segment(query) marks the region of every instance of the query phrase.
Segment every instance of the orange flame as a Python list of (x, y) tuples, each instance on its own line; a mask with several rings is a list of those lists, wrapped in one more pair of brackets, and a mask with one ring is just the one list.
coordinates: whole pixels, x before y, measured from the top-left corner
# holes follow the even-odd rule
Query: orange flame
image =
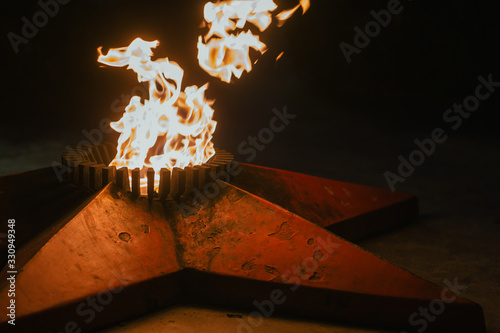
[(293, 8), (288, 10), (285, 10), (276, 15), (276, 17), (278, 21), (278, 27), (281, 27), (285, 22), (288, 19), (294, 14), (296, 10), (300, 7), (302, 8), (302, 12), (303, 14), (309, 9), (310, 5), (310, 4), (309, 0), (300, 0), (300, 3)]
[[(212, 157), (215, 153), (211, 139), (216, 127), (216, 123), (212, 118), (214, 111), (211, 107), (213, 101), (207, 101), (204, 96), (208, 83), (201, 87), (193, 86), (187, 87), (181, 92), (183, 69), (176, 63), (165, 58), (151, 61), (152, 49), (159, 45), (158, 41), (147, 42), (137, 37), (128, 47), (111, 49), (105, 56), (98, 47), (99, 54), (98, 61), (106, 65), (117, 67), (127, 66), (138, 74), (138, 82), (149, 82), (149, 99), (142, 103), (139, 96), (132, 97), (122, 117), (119, 121), (110, 124), (113, 129), (121, 133), (118, 142), (117, 155), (109, 165), (119, 167), (140, 168), (144, 176), (146, 168), (152, 167), (157, 175), (161, 168), (172, 169), (176, 167), (180, 168), (202, 164)], [(145, 176), (141, 177), (141, 184), (145, 186)], [(157, 186), (159, 177), (155, 177)]]
[[(149, 98), (141, 102), (140, 96), (133, 96), (119, 121), (111, 123), (111, 127), (120, 133), (116, 156), (109, 165), (119, 167), (127, 167), (130, 171), (137, 168), (141, 170), (141, 188), (145, 191), (147, 167), (153, 168), (157, 176), (161, 168), (173, 169), (204, 164), (216, 153), (211, 140), (217, 123), (212, 119), (214, 111), (210, 106), (214, 103), (205, 99), (205, 93), (208, 83), (201, 87), (191, 86), (181, 90), (181, 85), (184, 72), (178, 64), (165, 58), (152, 61), (153, 49), (158, 45), (158, 41), (145, 41), (137, 37), (128, 47), (110, 49), (105, 56), (98, 47), (98, 62), (110, 66), (131, 68), (137, 75), (139, 82), (147, 82), (149, 86)], [(257, 27), (262, 33), (272, 22), (272, 13), (277, 7), (273, 0), (229, 0), (216, 3), (207, 3), (204, 8), (204, 17), (209, 30), (205, 36), (198, 39), (198, 58), (200, 66), (211, 75), (229, 83), (232, 76), (239, 78), (244, 71), (250, 72), (252, 68), (249, 52), (251, 48), (263, 54), (267, 48), (263, 42), (249, 30), (243, 31), (247, 22)], [(301, 6), (303, 14), (309, 7), (309, 0), (300, 0), (300, 4), (291, 9), (283, 11), (276, 16), (279, 27)], [(155, 177), (155, 186), (158, 186), (159, 177)], [(276, 59), (282, 56), (283, 52)]]
[(283, 56), (284, 52), (283, 50), (276, 58), (276, 62)]
[[(251, 48), (263, 54), (267, 49), (266, 44), (260, 41), (259, 36), (254, 34), (249, 30), (241, 32), (248, 22), (256, 26), (261, 32), (267, 29), (272, 21), (272, 13), (277, 7), (273, 0), (228, 0), (215, 3), (207, 2), (204, 8), (204, 17), (209, 30), (205, 37), (199, 36), (198, 43), (198, 58), (200, 66), (211, 75), (229, 83), (233, 74), (236, 78), (240, 78), (244, 71), (250, 72), (252, 68), (249, 52)], [(303, 14), (309, 7), (309, 0), (300, 0), (300, 4), (293, 8), (279, 13), (276, 17), (280, 26), (301, 6)]]

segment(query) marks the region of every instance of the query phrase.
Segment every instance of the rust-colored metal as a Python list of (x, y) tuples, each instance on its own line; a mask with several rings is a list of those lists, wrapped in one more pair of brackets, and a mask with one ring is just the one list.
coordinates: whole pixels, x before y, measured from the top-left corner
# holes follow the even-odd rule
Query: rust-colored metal
[(160, 171), (159, 192), (160, 199), (164, 200), (165, 199), (167, 198), (170, 192), (170, 189), (171, 171), (165, 168), (161, 168)]
[(178, 199), (183, 192), (184, 194), (186, 182), (186, 170), (184, 169), (177, 168), (173, 168), (172, 172), (172, 176), (170, 182), (170, 187), (169, 198), (174, 199)]
[(129, 172), (127, 167), (123, 167), (116, 170), (116, 183), (118, 187), (128, 192), (130, 191), (130, 187)]
[(90, 182), (90, 186), (91, 190), (95, 191), (100, 190), (103, 186), (102, 181), (103, 183), (103, 175), (102, 171), (105, 166), (104, 164), (99, 164), (97, 165), (91, 165), (89, 168)]
[[(20, 267), (16, 282), (16, 299), (17, 309), (16, 332), (47, 331), (64, 331), (69, 321), (85, 332), (102, 327), (182, 301), (244, 307), (250, 311), (260, 310), (255, 306), (273, 298), (277, 292), (283, 302), (273, 305), (273, 313), (287, 313), (360, 324), (408, 329), (410, 315), (444, 296), (454, 300), (446, 305), (445, 311), (428, 323), (428, 331), (485, 333), (485, 327), (481, 306), (426, 281), (364, 250), (324, 228), (356, 217), (370, 209), (382, 209), (373, 196), (389, 195), (383, 191), (272, 169), (243, 165), (242, 170), (233, 180), (235, 185), (219, 181), (212, 184), (217, 190), (217, 195), (207, 194), (203, 205), (193, 199), (167, 200), (143, 200), (111, 183), (47, 240), (40, 250)], [(252, 173), (259, 174), (269, 182), (276, 181), (275, 195), (267, 185), (261, 194), (275, 200), (287, 190), (295, 191), (305, 181), (311, 183), (301, 189), (318, 201), (314, 206), (316, 212), (295, 202), (290, 204), (294, 212), (250, 192), (250, 182)], [(329, 194), (339, 200), (347, 196), (355, 212), (332, 205), (330, 216), (327, 212), (332, 203), (329, 199), (321, 200), (321, 193), (307, 192), (326, 187)], [(90, 321), (88, 302), (90, 298), (102, 303)], [(8, 301), (5, 280), (0, 289), (0, 306), (5, 307)], [(382, 197), (387, 205), (410, 197)], [(375, 204), (364, 209), (360, 206), (367, 198)], [(305, 194), (296, 194), (307, 205), (312, 204)], [(0, 326), (6, 326), (6, 318), (1, 318)], [(301, 214), (317, 219), (312, 222)]]
[(204, 165), (195, 167), (198, 171), (198, 184), (195, 188), (202, 189), (209, 180), (209, 175), (210, 169), (208, 166)]
[(141, 195), (140, 180), (140, 169), (138, 168), (136, 168), (132, 170), (131, 174), (131, 178), (132, 182), (131, 187), (132, 194), (137, 197)]
[(150, 168), (148, 168), (147, 171), (147, 195), (149, 199), (151, 199), (155, 197), (155, 191), (154, 187), (155, 175), (154, 169)]
[(194, 168), (188, 168), (184, 171), (186, 171), (185, 182), (185, 187), (184, 191), (182, 195), (188, 196), (192, 194), (193, 188), (197, 187), (198, 183), (198, 177), (199, 173), (198, 169), (193, 167)]
[(241, 171), (230, 182), (236, 186), (274, 203), (351, 241), (357, 240), (390, 227), (409, 221), (418, 214), (418, 201), (416, 197), (410, 194), (375, 188), (311, 176), (294, 172), (240, 163)]
[(102, 172), (102, 186), (104, 186), (109, 183), (116, 183), (116, 168), (115, 166), (111, 166), (109, 167), (103, 167)]

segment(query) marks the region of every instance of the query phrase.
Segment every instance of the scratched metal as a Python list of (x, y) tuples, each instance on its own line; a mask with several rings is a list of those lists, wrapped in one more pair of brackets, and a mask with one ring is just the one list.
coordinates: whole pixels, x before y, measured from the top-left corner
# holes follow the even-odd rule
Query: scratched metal
[(418, 202), (415, 196), (408, 194), (316, 177), (294, 172), (240, 163), (241, 167), (241, 172), (231, 180), (232, 184), (238, 187), (274, 203), (323, 227), (349, 240), (353, 241), (396, 225), (409, 222), (418, 213)]
[[(257, 303), (274, 300), (272, 315), (286, 313), (367, 325), (407, 329), (409, 316), (421, 307), (428, 307), (432, 300), (443, 298), (443, 289), (377, 257), (312, 222), (273, 203), (226, 183), (217, 182), (218, 195), (203, 203), (187, 199), (180, 201), (150, 201), (140, 198), (134, 198), (111, 183), (50, 239), (19, 271), (16, 283), (17, 321), (16, 332), (49, 329), (62, 332), (69, 321), (85, 332), (180, 302), (191, 302), (241, 307), (255, 312)], [(457, 297), (436, 320), (429, 323), (429, 330), (448, 332), (485, 332), (482, 310), (477, 304), (461, 297)], [(6, 306), (8, 286), (4, 284), (0, 293), (0, 306)], [(92, 318), (89, 299), (99, 302)], [(447, 300), (455, 296), (444, 291)], [(3, 317), (0, 326), (7, 325)]]

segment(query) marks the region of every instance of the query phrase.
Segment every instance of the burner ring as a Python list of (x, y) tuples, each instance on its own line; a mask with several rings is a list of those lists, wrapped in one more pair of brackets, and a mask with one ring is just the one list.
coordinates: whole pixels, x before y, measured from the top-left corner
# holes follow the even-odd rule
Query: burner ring
[(126, 167), (117, 168), (109, 165), (116, 153), (116, 146), (108, 142), (96, 145), (85, 145), (63, 152), (62, 157), (62, 164), (68, 171), (65, 175), (65, 181), (92, 191), (99, 191), (112, 181), (121, 188), (132, 193), (136, 197), (146, 197), (150, 199), (177, 199), (182, 196), (188, 196), (194, 188), (201, 189), (209, 182), (217, 179), (220, 172), (224, 172), (229, 164), (234, 158), (232, 154), (223, 150), (215, 149), (215, 155), (208, 161), (202, 165), (191, 167), (168, 169), (162, 168), (159, 173), (159, 184), (155, 190), (155, 173), (153, 167), (141, 170), (148, 183), (141, 189), (140, 183), (141, 172), (139, 168), (130, 170)]

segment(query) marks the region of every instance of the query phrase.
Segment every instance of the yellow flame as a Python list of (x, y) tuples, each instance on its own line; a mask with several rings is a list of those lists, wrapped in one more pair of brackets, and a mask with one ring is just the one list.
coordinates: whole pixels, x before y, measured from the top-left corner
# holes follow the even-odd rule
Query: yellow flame
[[(199, 36), (198, 43), (198, 58), (200, 66), (211, 75), (229, 83), (233, 75), (239, 79), (244, 71), (250, 72), (252, 68), (249, 52), (251, 48), (263, 54), (267, 49), (266, 44), (259, 40), (259, 36), (253, 34), (250, 30), (242, 31), (245, 27), (247, 22), (257, 27), (261, 32), (267, 29), (272, 21), (272, 13), (277, 7), (273, 0), (228, 0), (215, 3), (209, 2), (204, 5), (204, 20), (210, 31), (204, 36)], [(277, 15), (278, 27), (295, 12), (301, 6), (303, 14), (310, 7), (309, 0), (300, 0), (300, 4), (290, 10), (283, 11)]]
[[(212, 157), (215, 153), (211, 139), (216, 127), (216, 123), (212, 118), (214, 111), (211, 107), (213, 101), (207, 101), (204, 96), (208, 83), (201, 87), (191, 86), (181, 90), (183, 71), (178, 64), (165, 58), (151, 61), (152, 49), (158, 45), (158, 41), (147, 42), (138, 37), (127, 47), (111, 49), (105, 56), (98, 47), (99, 56), (98, 61), (106, 65), (117, 67), (125, 66), (137, 73), (138, 82), (149, 82), (149, 98), (142, 102), (139, 96), (132, 97), (121, 119), (116, 122), (111, 123), (111, 127), (121, 134), (118, 141), (117, 153), (110, 165), (118, 167), (141, 168), (141, 184), (145, 185), (145, 169), (151, 166), (157, 175), (161, 168), (172, 169), (176, 167), (182, 168), (202, 164)], [(156, 176), (156, 185), (159, 180)]]
[[(203, 164), (209, 160), (215, 153), (211, 140), (217, 123), (212, 119), (214, 111), (211, 106), (214, 102), (204, 99), (208, 83), (201, 87), (191, 86), (181, 90), (183, 74), (182, 68), (176, 63), (165, 58), (152, 61), (153, 49), (159, 45), (159, 41), (145, 41), (137, 37), (128, 47), (110, 49), (106, 55), (102, 54), (100, 46), (98, 61), (108, 66), (121, 67), (126, 66), (137, 74), (138, 81), (149, 83), (149, 98), (142, 102), (139, 96), (132, 97), (121, 119), (110, 124), (112, 128), (120, 133), (116, 156), (109, 165), (141, 170), (141, 188), (146, 186), (145, 170), (150, 167), (158, 174), (161, 168), (173, 169)], [(244, 71), (251, 72), (252, 64), (249, 53), (251, 48), (263, 54), (267, 49), (267, 45), (249, 30), (244, 31), (247, 22), (258, 28), (261, 32), (267, 29), (272, 21), (272, 13), (277, 7), (273, 0), (227, 0), (214, 3), (208, 2), (204, 8), (204, 26), (209, 28), (208, 34), (198, 39), (198, 58), (200, 66), (211, 75), (229, 83), (233, 75), (238, 79)], [(282, 11), (276, 17), (280, 27), (300, 6), (304, 14), (309, 7), (309, 0), (300, 0), (299, 4), (291, 9)], [(157, 186), (159, 177), (155, 177), (155, 186)], [(276, 60), (283, 56), (282, 51)]]

